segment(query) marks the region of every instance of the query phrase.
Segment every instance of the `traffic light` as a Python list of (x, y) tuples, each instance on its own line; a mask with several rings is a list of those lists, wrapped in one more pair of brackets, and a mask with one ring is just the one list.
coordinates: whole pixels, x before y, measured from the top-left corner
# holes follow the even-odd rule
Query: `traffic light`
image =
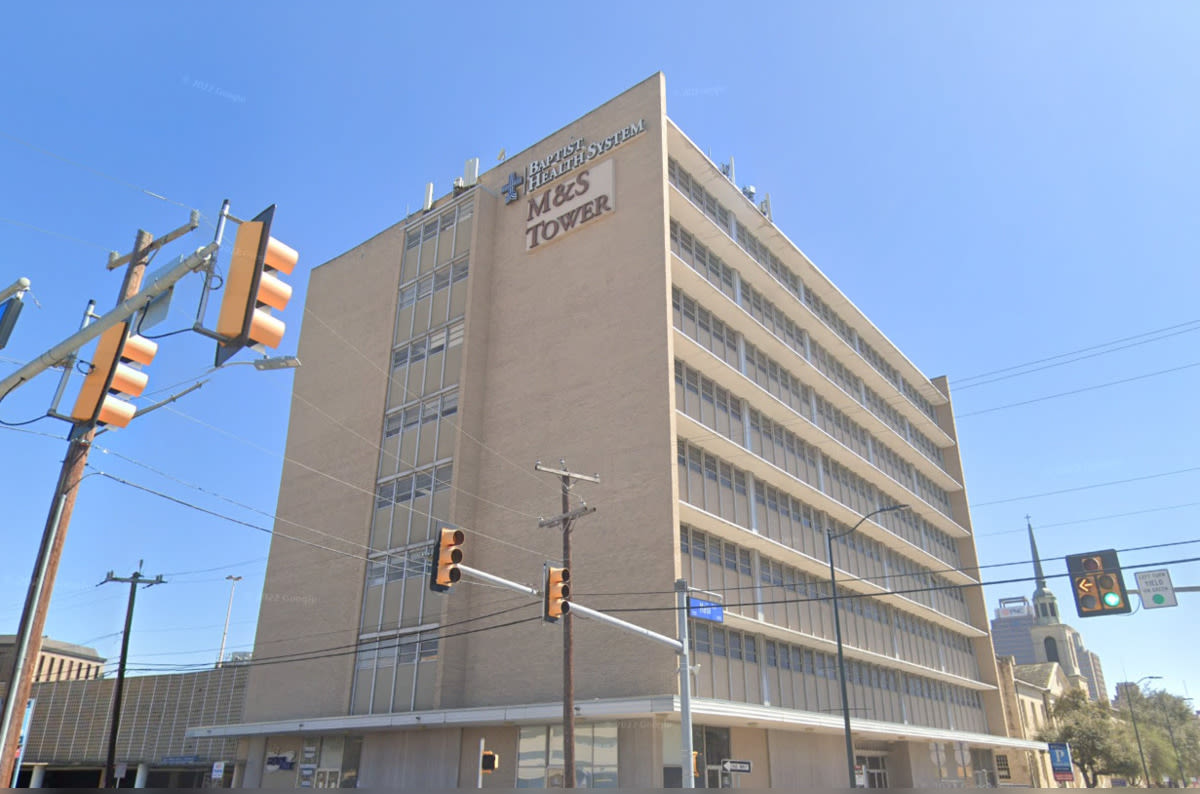
[(216, 366), (222, 364), (244, 347), (255, 345), (277, 348), (281, 344), (286, 324), (270, 314), (270, 309), (283, 310), (290, 300), (292, 288), (277, 277), (276, 273), (291, 274), (298, 260), (298, 252), (269, 235), (275, 209), (273, 204), (251, 221), (242, 222), (237, 232), (215, 332), (221, 336), (216, 353)]
[(1130, 613), (1131, 609), (1116, 551), (1112, 549), (1081, 554), (1067, 555), (1066, 561), (1079, 617)]
[(495, 771), (499, 768), (499, 756), (494, 752), (486, 749), (481, 756), (481, 770), (486, 773), (491, 773)]
[(544, 585), (544, 619), (548, 622), (557, 622), (558, 618), (570, 612), (569, 594), (570, 589), (568, 584), (570, 577), (568, 568), (552, 567), (547, 564), (545, 568)]
[(465, 540), (465, 534), (460, 529), (442, 528), (439, 532), (438, 543), (434, 547), (429, 586), (432, 591), (439, 592), (448, 591), (452, 585), (461, 579), (461, 572), (458, 566), (464, 560), (462, 547)]
[(86, 423), (95, 423), (125, 428), (136, 413), (136, 406), (117, 395), (126, 395), (131, 398), (141, 396), (148, 381), (148, 375), (130, 364), (149, 365), (157, 353), (157, 343), (139, 336), (129, 335), (129, 324), (122, 322), (109, 328), (101, 334), (92, 362), (92, 366), (82, 385), (71, 415), (73, 419)]

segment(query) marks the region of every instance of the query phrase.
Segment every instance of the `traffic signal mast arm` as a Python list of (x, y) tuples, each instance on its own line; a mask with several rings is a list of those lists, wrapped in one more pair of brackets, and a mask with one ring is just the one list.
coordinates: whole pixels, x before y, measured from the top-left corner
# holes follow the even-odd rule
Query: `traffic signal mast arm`
[(20, 385), (48, 369), (58, 365), (89, 342), (143, 309), (157, 297), (165, 293), (187, 274), (203, 269), (207, 266), (210, 257), (214, 256), (220, 246), (217, 242), (213, 242), (188, 255), (181, 256), (150, 277), (141, 291), (117, 305), (114, 309), (59, 343), (0, 381), (0, 401)]
[[(582, 605), (572, 599), (570, 608), (571, 614), (589, 618), (601, 622), (647, 637), (667, 646), (678, 653), (682, 651), (682, 644), (679, 640), (647, 629)], [(538, 589), (509, 580), (460, 564), (459, 569), (464, 575), (538, 598), (544, 594)]]

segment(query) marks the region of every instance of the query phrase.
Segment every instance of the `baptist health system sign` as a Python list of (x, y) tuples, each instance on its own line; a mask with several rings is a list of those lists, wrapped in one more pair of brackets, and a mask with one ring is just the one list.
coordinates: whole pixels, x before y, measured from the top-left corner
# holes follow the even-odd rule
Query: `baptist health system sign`
[(514, 171), (502, 187), (506, 205), (519, 201), (523, 184), (527, 203), (527, 214), (525, 232), (526, 251), (530, 251), (615, 211), (614, 168), (612, 160), (590, 166), (592, 161), (644, 132), (646, 128), (644, 119), (627, 125), (601, 140), (591, 141), (584, 138), (573, 138), (564, 146), (542, 158), (529, 162), (524, 176)]

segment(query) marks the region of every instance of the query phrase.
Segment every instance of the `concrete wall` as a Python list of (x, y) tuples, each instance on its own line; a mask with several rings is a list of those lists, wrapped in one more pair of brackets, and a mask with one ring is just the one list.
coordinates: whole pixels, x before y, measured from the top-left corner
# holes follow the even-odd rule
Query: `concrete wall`
[[(561, 559), (561, 530), (537, 528), (537, 517), (561, 513), (559, 480), (532, 470), (536, 459), (555, 466), (564, 457), (570, 470), (600, 474), (602, 483), (577, 485), (572, 507), (583, 497), (599, 511), (578, 521), (573, 531), (572, 598), (599, 608), (673, 604), (676, 545), (671, 491), (674, 454), (670, 432), (672, 370), (668, 349), (670, 323), (662, 79), (656, 75), (483, 177), (477, 199), (479, 230), (473, 249), (461, 421), (474, 437), (459, 440), (455, 521), (467, 530), (467, 563), (507, 578), (536, 584), (544, 561)], [(527, 197), (506, 205), (498, 192), (510, 173), (579, 137), (597, 141), (641, 119), (646, 130), (588, 166), (611, 160), (614, 166), (615, 211), (555, 240), (526, 251)], [(561, 627), (538, 622), (447, 640), (444, 655), (442, 707), (554, 700), (561, 697)], [(602, 625), (575, 620), (576, 698), (674, 692), (674, 656), (669, 650)], [(469, 602), (474, 616), (514, 604), (514, 599), (493, 588), (463, 583), (446, 598), (451, 603)], [(676, 632), (673, 612), (638, 614), (636, 622), (664, 633)], [(658, 599), (598, 597), (596, 592), (665, 590)], [(512, 615), (537, 617), (541, 606), (531, 602), (528, 609)]]
[[(254, 649), (255, 661), (301, 652), (352, 647), (358, 635), (375, 476), (377, 470), (403, 238), (401, 228), (395, 226), (361, 246), (312, 271), (298, 354), (304, 365), (296, 372), (275, 532), (342, 552), (334, 553), (276, 535), (272, 540)], [(315, 660), (253, 667), (245, 705), (247, 721), (346, 714), (349, 706), (354, 658), (351, 652)]]
[(367, 734), (364, 739), (359, 770), (359, 788), (419, 788), (423, 789), (464, 787), (473, 789), (475, 780), (474, 775), (460, 784), (460, 749), (464, 740), (460, 729), (436, 729), (389, 733)]
[[(767, 752), (769, 759), (770, 779), (775, 787), (839, 789), (846, 787), (845, 752), (842, 737), (809, 733), (766, 730)], [(841, 759), (842, 763), (831, 763), (834, 758)]]

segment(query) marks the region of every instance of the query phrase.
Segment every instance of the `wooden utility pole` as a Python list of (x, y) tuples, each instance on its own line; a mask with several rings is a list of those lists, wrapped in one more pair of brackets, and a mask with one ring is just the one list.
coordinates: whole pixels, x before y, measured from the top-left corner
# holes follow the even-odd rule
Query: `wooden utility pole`
[[(575, 788), (575, 729), (573, 658), (573, 617), (568, 610), (563, 616), (563, 696), (564, 788)], [(569, 573), (571, 566), (570, 536), (574, 519), (596, 511), (584, 502), (574, 512), (570, 508), (569, 498), (573, 479), (599, 484), (599, 476), (567, 472), (565, 459), (560, 459), (560, 468), (556, 469), (544, 466), (539, 461), (535, 465), (535, 470), (559, 475), (562, 483), (561, 514), (552, 518), (539, 520), (538, 527), (562, 526), (563, 566)], [(570, 586), (574, 588), (574, 580)]]
[[(17, 637), (9, 690), (0, 724), (0, 781), (6, 784), (13, 779), (19, 735), (20, 717), (31, 694), (36, 663), (40, 654), (47, 613), (67, 531), (95, 432), (94, 422), (75, 422), (72, 427), (68, 449), (61, 468), (23, 609)], [(147, 252), (154, 237), (147, 232), (139, 229), (117, 301), (118, 304), (139, 292), (148, 260)]]
[(128, 578), (114, 577), (110, 570), (102, 584), (111, 582), (128, 583), (130, 587), (118, 672), (111, 709), (110, 726), (106, 756), (106, 761), (100, 784), (101, 788), (118, 787), (120, 782), (115, 773), (115, 763), (116, 743), (118, 737), (125, 675), (137, 586), (143, 583), (146, 587), (166, 583), (161, 574), (153, 579), (141, 576), (140, 570)]

